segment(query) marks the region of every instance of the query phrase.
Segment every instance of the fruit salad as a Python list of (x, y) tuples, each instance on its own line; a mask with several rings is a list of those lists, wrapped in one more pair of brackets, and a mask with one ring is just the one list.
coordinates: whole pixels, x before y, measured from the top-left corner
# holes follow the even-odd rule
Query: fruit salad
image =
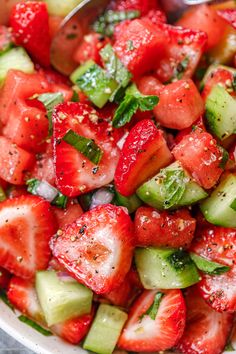
[[(67, 76), (55, 68), (50, 57), (50, 48), (64, 17), (81, 1), (75, 0), (2, 2), (0, 33), (0, 298), (12, 309), (20, 311), (18, 319), (46, 336), (56, 335), (71, 343), (98, 354), (111, 354), (117, 349), (123, 353), (172, 352), (187, 354), (220, 354), (227, 350), (236, 350), (233, 338), (236, 301), (236, 3), (232, 1), (188, 7), (175, 21), (163, 0), (113, 0), (79, 41), (72, 57), (76, 68)], [(65, 51), (77, 34), (72, 31), (61, 45)]]

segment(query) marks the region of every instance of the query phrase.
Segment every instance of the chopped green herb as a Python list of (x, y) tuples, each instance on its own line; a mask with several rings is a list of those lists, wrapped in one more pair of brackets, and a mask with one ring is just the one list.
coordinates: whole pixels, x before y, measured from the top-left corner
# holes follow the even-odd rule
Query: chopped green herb
[(225, 346), (224, 351), (224, 352), (227, 351), (234, 351), (235, 349), (230, 342)]
[(75, 33), (71, 33), (67, 34), (66, 38), (69, 40), (71, 40), (77, 38), (77, 34)]
[(219, 167), (223, 169), (224, 169), (227, 162), (229, 158), (229, 155), (226, 149), (225, 150), (222, 146), (218, 146), (219, 148), (222, 152), (222, 160), (220, 162)]
[(57, 206), (59, 208), (65, 209), (68, 201), (68, 197), (59, 192), (57, 196), (55, 198), (51, 203), (53, 205)]
[(93, 141), (95, 140), (89, 139), (87, 138), (79, 135), (72, 130), (69, 130), (63, 138), (64, 141), (71, 145), (77, 150), (90, 160), (92, 162), (96, 165), (99, 164), (100, 161), (102, 157), (103, 153), (99, 146)]
[(12, 304), (9, 300), (6, 294), (3, 290), (0, 290), (0, 298), (14, 313), (14, 306)]
[(4, 201), (6, 199), (6, 195), (2, 187), (0, 185), (0, 202)]
[(119, 128), (130, 122), (130, 121), (133, 116), (137, 111), (139, 109), (142, 111), (152, 110), (157, 104), (159, 100), (160, 99), (156, 96), (146, 96), (141, 94), (138, 90), (135, 84), (132, 84), (126, 91), (125, 97), (119, 106), (115, 113), (112, 123), (115, 128)]
[(207, 68), (205, 67), (201, 67), (197, 68), (197, 69), (195, 73), (196, 79), (200, 81), (202, 80), (207, 70)]
[(135, 48), (132, 40), (128, 40), (127, 43), (127, 50), (130, 51), (134, 50)]
[(35, 322), (28, 318), (28, 317), (22, 315), (18, 317), (19, 320), (24, 323), (31, 327), (37, 331), (45, 336), (52, 336), (52, 332), (49, 331), (39, 325)]
[(51, 137), (53, 128), (52, 127), (52, 116), (53, 110), (55, 106), (56, 105), (63, 102), (64, 100), (62, 93), (58, 92), (59, 93), (46, 93), (42, 94), (37, 97), (38, 100), (43, 103), (47, 111), (47, 117), (49, 121), (49, 137), (50, 135)]
[(230, 203), (230, 208), (234, 210), (235, 212), (236, 210), (236, 200), (235, 198), (231, 204)]
[(145, 313), (144, 313), (140, 316), (140, 320), (142, 320), (144, 316), (148, 316), (153, 320), (155, 321), (158, 311), (161, 301), (164, 295), (163, 293), (159, 292), (155, 295), (155, 296), (152, 304)]
[(194, 262), (198, 269), (207, 274), (214, 275), (219, 275), (224, 273), (230, 270), (230, 267), (226, 266), (223, 265), (216, 262), (210, 261), (205, 258), (198, 255), (194, 253), (190, 253), (190, 256), (193, 261)]
[(190, 58), (186, 56), (177, 66), (174, 71), (173, 77), (171, 81), (172, 81), (172, 80), (177, 78), (179, 80), (182, 78), (188, 66)]
[(234, 72), (233, 76), (232, 85), (233, 90), (236, 92), (236, 75)]
[(140, 17), (140, 11), (135, 10), (123, 11), (119, 11), (107, 10), (104, 14), (99, 17), (97, 21), (93, 24), (93, 30), (96, 32), (106, 36), (110, 37), (113, 35), (115, 26), (116, 25), (121, 22), (127, 20), (131, 20)]
[(185, 191), (186, 187), (186, 177), (184, 171), (181, 169), (170, 170), (168, 169), (164, 169), (160, 172), (162, 173), (163, 171), (163, 177), (162, 175), (163, 180), (162, 187), (161, 187), (163, 195), (165, 196), (164, 205), (164, 209), (168, 209), (175, 205), (179, 204), (178, 203), (181, 199)]

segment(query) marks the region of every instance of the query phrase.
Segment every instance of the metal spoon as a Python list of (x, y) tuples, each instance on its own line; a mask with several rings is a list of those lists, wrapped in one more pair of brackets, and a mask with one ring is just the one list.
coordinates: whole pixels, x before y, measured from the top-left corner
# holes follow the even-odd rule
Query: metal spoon
[[(94, 21), (106, 8), (110, 1), (111, 0), (84, 0), (66, 16), (61, 25), (60, 29), (52, 42), (51, 49), (51, 62), (55, 69), (68, 76), (78, 65), (73, 59), (73, 53), (85, 34), (89, 32), (89, 27)], [(211, 0), (162, 0), (163, 7), (168, 11), (168, 8), (174, 14), (180, 14), (186, 7), (186, 5), (193, 5), (213, 1)]]

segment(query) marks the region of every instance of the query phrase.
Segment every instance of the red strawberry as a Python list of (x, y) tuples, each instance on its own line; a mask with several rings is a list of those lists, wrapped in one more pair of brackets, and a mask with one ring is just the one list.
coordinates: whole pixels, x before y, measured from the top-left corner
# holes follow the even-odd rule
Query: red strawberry
[(34, 178), (47, 181), (49, 184), (54, 185), (55, 183), (55, 174), (53, 160), (53, 156), (52, 145), (50, 142), (47, 146), (46, 150), (44, 153), (36, 155), (36, 163), (33, 169), (32, 174), (32, 178)]
[(135, 230), (136, 244), (143, 247), (147, 246), (166, 247), (172, 247), (177, 248), (181, 247), (188, 248), (192, 241), (196, 225), (196, 220), (192, 217), (187, 209), (178, 210), (173, 212), (160, 212), (153, 208), (144, 206), (139, 208), (136, 212), (135, 219)]
[(220, 166), (223, 161), (223, 154), (222, 150), (218, 145), (216, 140), (212, 136), (212, 135), (197, 128), (196, 130), (185, 136), (174, 148), (172, 152), (174, 156), (192, 176), (203, 188), (210, 189), (216, 184), (220, 177), (223, 171), (224, 166)]
[(133, 254), (133, 226), (129, 215), (120, 207), (107, 204), (95, 208), (83, 214), (77, 221), (70, 225), (68, 225), (56, 235), (52, 241), (52, 250), (53, 254), (58, 260), (74, 277), (97, 293), (100, 294), (107, 293), (118, 287), (123, 281), (130, 268)]
[(13, 35), (15, 39), (16, 44), (21, 45), (34, 57), (34, 59), (44, 66), (50, 66), (50, 45), (49, 22), (49, 18), (46, 4), (42, 2), (30, 1), (31, 2), (18, 3), (13, 7), (10, 18), (10, 24), (13, 30)]
[(150, 10), (155, 10), (159, 8), (157, 0), (119, 0), (117, 1), (113, 1), (111, 5), (111, 8), (117, 11), (121, 11), (138, 10), (142, 16), (147, 14)]
[[(56, 107), (53, 114), (54, 136), (54, 159), (56, 174), (56, 183), (61, 192), (68, 196), (77, 196), (81, 194), (103, 186), (109, 183), (113, 180), (115, 170), (119, 156), (119, 152), (113, 137), (111, 127), (107, 122), (99, 120), (98, 113), (92, 108), (84, 104), (71, 102), (61, 104)], [(103, 152), (102, 158), (98, 166), (95, 165), (90, 161), (81, 153), (72, 146), (62, 140), (65, 135), (71, 129), (76, 133), (89, 139), (93, 139)]]
[(52, 326), (51, 330), (57, 335), (69, 342), (73, 344), (78, 344), (85, 336), (88, 332), (92, 322), (94, 315), (94, 308), (91, 313), (86, 315), (81, 316)]
[(72, 223), (80, 217), (83, 213), (83, 211), (80, 205), (77, 201), (71, 200), (67, 203), (67, 205), (65, 209), (61, 209), (57, 207), (54, 207), (53, 209), (57, 219), (59, 229), (60, 229), (64, 228), (67, 224), (71, 224)]
[(29, 280), (24, 279), (14, 276), (11, 280), (9, 286), (7, 294), (9, 300), (13, 305), (17, 309), (34, 320), (40, 323), (44, 323), (45, 322), (43, 313), (37, 297), (36, 291), (33, 282)]
[(199, 230), (197, 236), (191, 246), (191, 251), (209, 260), (231, 267), (229, 271), (220, 275), (212, 275), (202, 274), (202, 279), (198, 284), (199, 289), (202, 296), (213, 309), (220, 311), (232, 312), (236, 311), (236, 267), (235, 263), (236, 251), (236, 230), (213, 226), (211, 227), (205, 227)]
[(154, 175), (163, 167), (169, 164), (172, 160), (172, 156), (168, 148), (162, 131), (157, 129), (154, 123), (150, 120), (142, 120), (132, 128), (124, 144), (114, 177), (116, 187), (119, 193), (126, 196), (132, 195), (141, 184)]
[(225, 313), (223, 314), (218, 313), (211, 309), (203, 300), (196, 289), (196, 287), (187, 290), (186, 298), (187, 312), (187, 319), (184, 333), (177, 346), (178, 349), (184, 354), (222, 354), (232, 327), (233, 321), (233, 315)]
[(12, 184), (16, 185), (20, 185), (25, 183), (25, 175), (31, 168), (34, 163), (34, 155), (20, 148), (14, 144), (8, 139), (0, 135), (0, 177), (4, 180)]
[(217, 14), (221, 17), (235, 29), (236, 29), (236, 9), (224, 9), (226, 10), (221, 10), (217, 11)]
[(11, 280), (11, 275), (8, 271), (3, 268), (0, 267), (0, 290), (3, 289), (7, 289), (9, 284), (10, 278)]
[(48, 243), (51, 236), (54, 234), (56, 225), (49, 203), (36, 196), (26, 195), (17, 198), (6, 200), (0, 204), (0, 232), (1, 236), (0, 241), (0, 265), (12, 273), (23, 278), (29, 278), (33, 277), (36, 271), (47, 267), (50, 256), (50, 251)]
[(164, 295), (161, 299), (159, 307), (156, 314), (154, 313), (155, 317), (151, 317), (146, 313), (154, 303), (155, 297), (160, 291), (158, 290), (147, 291), (146, 289), (136, 301), (132, 307), (129, 314), (128, 320), (123, 330), (118, 343), (119, 348), (129, 351), (142, 352), (152, 352), (161, 351), (172, 348), (182, 336), (184, 330), (186, 313), (184, 300), (180, 290), (161, 291)]

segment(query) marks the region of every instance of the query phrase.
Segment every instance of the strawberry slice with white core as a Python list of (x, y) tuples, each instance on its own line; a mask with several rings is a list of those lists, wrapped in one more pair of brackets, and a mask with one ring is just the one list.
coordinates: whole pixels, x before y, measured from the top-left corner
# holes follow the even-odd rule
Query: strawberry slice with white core
[[(182, 336), (184, 330), (186, 313), (185, 308), (185, 303), (182, 294), (180, 290), (168, 290), (170, 291), (154, 290), (149, 291), (145, 290), (142, 294), (135, 302), (130, 311), (128, 320), (120, 337), (118, 345), (121, 349), (138, 352), (152, 352), (166, 350), (172, 348)], [(156, 301), (158, 295), (160, 300), (158, 305)], [(152, 312), (150, 311), (152, 307)]]
[(56, 223), (49, 203), (36, 196), (27, 195), (7, 200), (0, 204), (0, 265), (12, 273), (23, 278), (32, 278), (37, 270), (41, 270), (47, 267), (50, 257), (49, 239), (56, 231)]
[(123, 281), (130, 268), (132, 260), (134, 244), (133, 233), (133, 225), (129, 216), (123, 208), (107, 204), (99, 206), (84, 214), (73, 223), (60, 230), (52, 241), (52, 250), (53, 254), (58, 260), (77, 280), (90, 288), (98, 294), (107, 293), (118, 287)]

